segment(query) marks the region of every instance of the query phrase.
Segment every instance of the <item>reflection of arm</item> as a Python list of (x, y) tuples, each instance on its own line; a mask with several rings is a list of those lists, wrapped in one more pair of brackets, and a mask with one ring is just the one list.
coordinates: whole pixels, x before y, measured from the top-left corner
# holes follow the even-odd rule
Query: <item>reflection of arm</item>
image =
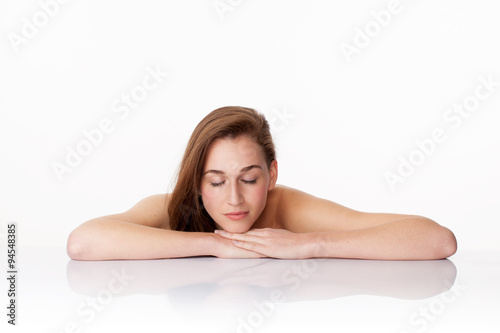
[(181, 258), (173, 260), (122, 260), (100, 261), (81, 261), (69, 260), (67, 267), (67, 276), (68, 284), (75, 292), (83, 294), (94, 295), (107, 287), (114, 274), (123, 274), (132, 278), (127, 281), (127, 287), (119, 295), (148, 294), (166, 294), (170, 289), (193, 285), (198, 285), (216, 284), (239, 271), (262, 264), (261, 259), (237, 260), (227, 260), (210, 257), (199, 257), (195, 258)]
[(404, 299), (422, 299), (434, 296), (450, 289), (456, 278), (456, 267), (450, 260), (413, 261), (378, 261), (325, 259), (319, 261), (316, 265), (305, 262), (299, 266), (302, 270), (301, 274), (287, 271), (283, 278), (285, 284), (282, 288), (287, 301), (319, 300), (358, 295), (367, 295), (389, 297)]
[(294, 232), (305, 233), (310, 233), (309, 238), (310, 243), (316, 245), (311, 256), (318, 257), (393, 260), (409, 260), (438, 259), (445, 258), (454, 254), (456, 250), (456, 239), (450, 230), (425, 217), (399, 214), (367, 213), (356, 211), (327, 200), (318, 198), (300, 191), (289, 188), (284, 193), (280, 202), (282, 223), (286, 229)]
[(418, 299), (430, 297), (449, 290), (456, 278), (456, 267), (450, 260), (411, 261), (387, 261), (328, 259), (306, 259), (304, 260), (296, 260), (268, 261), (266, 264), (248, 268), (238, 274), (232, 274), (221, 280), (220, 285), (224, 286), (253, 285), (257, 285), (268, 289), (267, 298), (273, 290), (279, 290), (286, 302), (320, 300), (357, 295), (368, 295), (390, 297), (405, 299)]
[(124, 259), (150, 259), (210, 255), (209, 251), (211, 242), (214, 238), (213, 234), (206, 233), (184, 232), (169, 230), (167, 209), (168, 201), (168, 195), (154, 195), (142, 200), (128, 211), (120, 214), (106, 216), (90, 220), (82, 224), (71, 233), (68, 239), (67, 250), (70, 257), (76, 260), (101, 260)]
[(243, 292), (250, 290), (259, 291), (258, 297), (269, 300), (276, 290), (280, 291), (285, 302), (320, 300), (357, 295), (369, 295), (409, 299), (418, 299), (427, 298), (449, 290), (456, 278), (456, 268), (450, 260), (414, 261), (377, 261), (329, 259), (283, 260), (264, 259), (252, 260), (228, 260), (205, 257), (170, 260), (108, 261), (91, 262), (87, 261), (69, 261), (67, 268), (68, 285), (76, 292), (87, 295), (96, 295), (100, 290), (105, 289), (116, 274), (124, 274), (129, 277), (126, 287), (120, 296), (139, 294), (165, 294), (172, 289), (185, 290), (197, 285), (201, 288), (209, 288), (211, 292), (219, 292), (213, 286), (219, 286), (221, 292), (241, 290)]

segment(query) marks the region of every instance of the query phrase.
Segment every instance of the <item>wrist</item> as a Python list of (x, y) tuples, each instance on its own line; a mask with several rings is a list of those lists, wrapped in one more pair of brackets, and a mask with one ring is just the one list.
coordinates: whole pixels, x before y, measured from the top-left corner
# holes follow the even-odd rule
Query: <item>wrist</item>
[(183, 232), (187, 238), (185, 243), (181, 246), (183, 255), (180, 257), (189, 256), (210, 256), (214, 255), (214, 249), (215, 241), (212, 233), (204, 232)]
[(330, 243), (329, 237), (329, 233), (323, 232), (313, 232), (305, 234), (306, 240), (306, 252), (307, 258), (321, 258), (330, 257), (330, 254), (328, 250), (331, 247), (326, 245)]
[(219, 241), (220, 236), (216, 234), (212, 233), (203, 233), (203, 243), (202, 245), (205, 250), (203, 255), (214, 256), (218, 257), (220, 253), (220, 239)]

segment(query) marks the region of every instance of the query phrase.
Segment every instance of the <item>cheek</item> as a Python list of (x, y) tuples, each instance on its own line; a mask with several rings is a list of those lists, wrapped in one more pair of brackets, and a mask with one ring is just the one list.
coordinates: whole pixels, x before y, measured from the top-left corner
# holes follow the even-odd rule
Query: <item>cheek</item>
[(202, 200), (205, 207), (207, 209), (217, 205), (218, 200), (220, 200), (220, 195), (216, 195), (218, 194), (213, 190), (208, 188), (203, 188), (202, 186), (201, 190)]
[(251, 201), (253, 205), (254, 205), (260, 208), (264, 207), (266, 203), (267, 197), (267, 186), (263, 185), (259, 185), (261, 186), (257, 186), (249, 193), (247, 201)]
[(215, 197), (214, 192), (207, 188), (202, 187), (200, 193), (201, 194), (204, 201), (210, 201)]

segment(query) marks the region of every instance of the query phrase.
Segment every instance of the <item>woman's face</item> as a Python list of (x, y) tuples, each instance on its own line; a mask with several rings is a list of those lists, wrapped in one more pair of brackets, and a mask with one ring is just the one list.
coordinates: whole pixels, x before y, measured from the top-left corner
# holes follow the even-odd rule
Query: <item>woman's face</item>
[(274, 188), (277, 177), (277, 164), (274, 160), (269, 171), (267, 167), (262, 148), (253, 140), (244, 135), (236, 138), (221, 138), (214, 141), (209, 148), (201, 182), (201, 194), (204, 207), (220, 228), (230, 232), (241, 233), (249, 230), (265, 208), (267, 200), (268, 191)]

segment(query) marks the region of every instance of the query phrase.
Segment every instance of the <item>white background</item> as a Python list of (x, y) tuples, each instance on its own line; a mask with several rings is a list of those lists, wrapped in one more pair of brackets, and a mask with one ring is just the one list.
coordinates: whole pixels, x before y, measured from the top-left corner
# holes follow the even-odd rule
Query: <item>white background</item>
[[(124, 211), (148, 195), (167, 192), (192, 129), (207, 113), (220, 106), (237, 105), (252, 107), (274, 120), (273, 132), (278, 150), (279, 182), (359, 210), (419, 214), (431, 218), (455, 231), (460, 250), (499, 250), (500, 142), (499, 126), (500, 86), (454, 130), (443, 118), (448, 109), (474, 95), (480, 76), (500, 82), (499, 9), (496, 1), (402, 1), (387, 25), (372, 33), (368, 43), (348, 60), (341, 48), (342, 43), (353, 45), (359, 30), (375, 26), (373, 13), (387, 8), (389, 1), (219, 1), (232, 9), (218, 13), (213, 0), (159, 1), (73, 1), (58, 5), (46, 22), (39, 1), (0, 1), (0, 216), (2, 224), (17, 221), (20, 245), (65, 245), (69, 231), (90, 218)], [(397, 173), (399, 155), (407, 158), (417, 147), (414, 141), (430, 138), (434, 128), (442, 128), (448, 137), (393, 191), (383, 176), (387, 172)], [(65, 163), (69, 147), (75, 149), (85, 138), (81, 131), (97, 128), (103, 119), (110, 119), (114, 127), (82, 162), (59, 180), (53, 168), (54, 162)], [(122, 119), (112, 110), (115, 102), (141, 85), (148, 68), (159, 68), (169, 75)], [(12, 35), (22, 36), (28, 21), (41, 26), (15, 48)], [(277, 113), (293, 115), (280, 122)]]

